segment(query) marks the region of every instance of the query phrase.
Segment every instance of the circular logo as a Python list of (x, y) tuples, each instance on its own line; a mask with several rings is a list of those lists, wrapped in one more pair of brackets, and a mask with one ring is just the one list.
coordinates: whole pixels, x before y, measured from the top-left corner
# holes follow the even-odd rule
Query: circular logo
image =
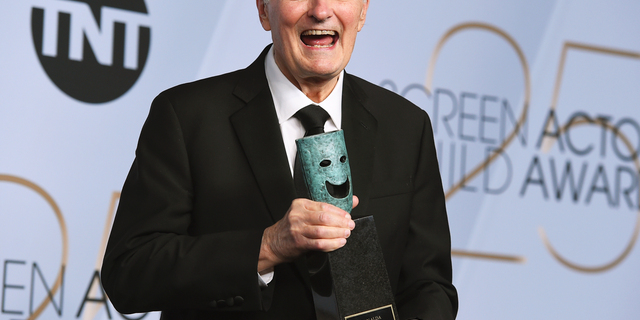
[(105, 103), (121, 97), (136, 83), (146, 63), (150, 47), (151, 29), (145, 0), (50, 0), (33, 7), (31, 19), (34, 46), (42, 66), (49, 77), (58, 88), (73, 98), (88, 103)]

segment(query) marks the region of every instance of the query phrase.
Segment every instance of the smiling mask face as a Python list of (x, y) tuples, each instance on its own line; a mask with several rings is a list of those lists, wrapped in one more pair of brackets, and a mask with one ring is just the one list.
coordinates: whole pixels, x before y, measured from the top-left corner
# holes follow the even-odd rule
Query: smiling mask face
[(352, 202), (352, 185), (350, 167), (343, 132), (344, 131), (341, 130), (312, 136), (296, 140), (298, 151), (304, 177), (307, 186), (312, 200), (328, 203), (336, 206), (348, 212), (351, 212)]

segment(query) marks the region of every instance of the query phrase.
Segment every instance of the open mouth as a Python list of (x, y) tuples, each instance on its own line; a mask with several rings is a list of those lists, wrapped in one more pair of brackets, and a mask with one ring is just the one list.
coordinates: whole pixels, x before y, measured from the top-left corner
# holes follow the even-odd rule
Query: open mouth
[(325, 181), (325, 185), (328, 192), (331, 196), (338, 199), (345, 198), (349, 193), (349, 180), (347, 177), (347, 179), (343, 184), (339, 185), (334, 185), (327, 181)]
[(300, 38), (303, 43), (307, 46), (317, 48), (325, 48), (332, 47), (336, 43), (339, 38), (339, 36), (337, 32), (330, 30), (306, 30), (301, 34)]

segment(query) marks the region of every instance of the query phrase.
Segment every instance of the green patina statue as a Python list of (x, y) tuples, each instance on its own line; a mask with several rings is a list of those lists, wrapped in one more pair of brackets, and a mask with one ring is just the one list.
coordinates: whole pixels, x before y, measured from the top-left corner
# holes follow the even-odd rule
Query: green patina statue
[(340, 130), (306, 137), (296, 140), (298, 153), (305, 182), (312, 200), (331, 204), (340, 208), (348, 212), (352, 209), (353, 196), (351, 180), (351, 174), (343, 131)]

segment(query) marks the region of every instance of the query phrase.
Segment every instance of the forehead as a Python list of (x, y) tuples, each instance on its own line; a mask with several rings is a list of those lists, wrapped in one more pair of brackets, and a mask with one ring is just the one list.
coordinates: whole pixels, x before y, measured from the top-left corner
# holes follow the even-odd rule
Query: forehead
[[(310, 0), (273, 0), (273, 1), (278, 2), (300, 2), (307, 2)], [(360, 0), (358, 0), (338, 0), (341, 2), (356, 2)], [(268, 0), (263, 0), (263, 3), (266, 5), (270, 4), (272, 1)], [(367, 0), (362, 0), (362, 4), (367, 3)], [(331, 1), (333, 1), (332, 0), (328, 0)], [(333, 0), (334, 1), (336, 0)]]

